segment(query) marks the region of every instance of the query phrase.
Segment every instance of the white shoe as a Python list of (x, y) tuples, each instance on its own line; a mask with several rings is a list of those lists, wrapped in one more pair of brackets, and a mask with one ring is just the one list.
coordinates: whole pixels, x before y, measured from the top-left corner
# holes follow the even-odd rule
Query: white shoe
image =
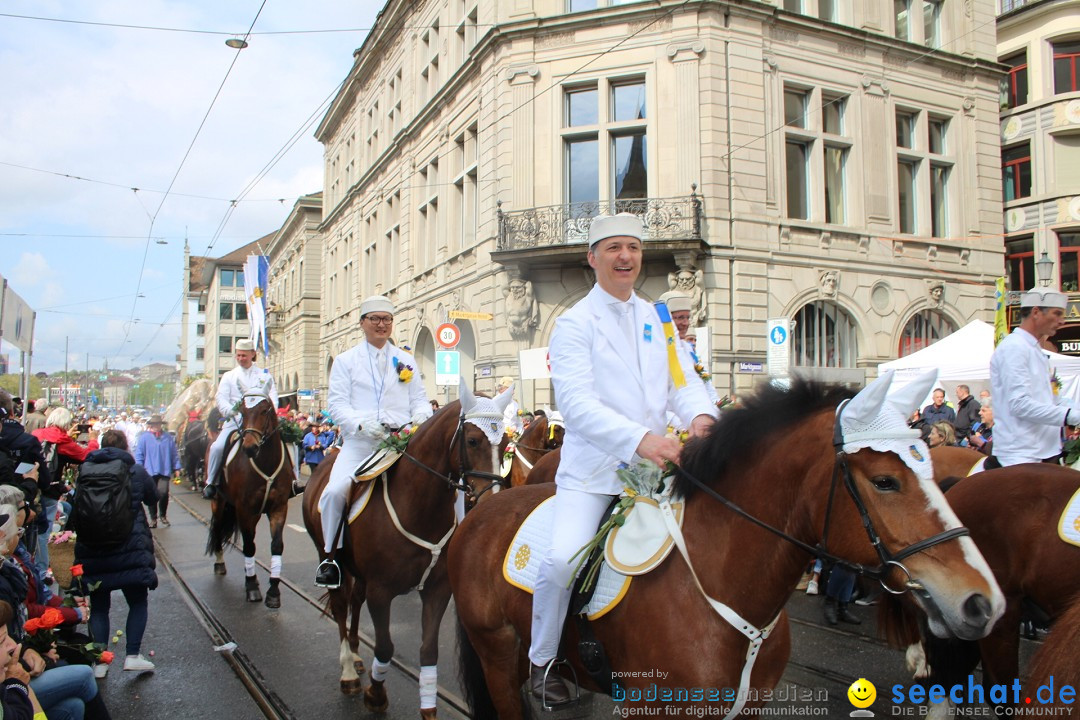
[(124, 671), (145, 672), (151, 672), (155, 670), (155, 665), (140, 654), (132, 656), (130, 655), (125, 658), (124, 667)]
[(109, 668), (109, 664), (103, 663), (96, 663), (93, 667), (94, 677), (97, 679), (104, 679), (108, 672)]
[(819, 589), (817, 580), (810, 580), (807, 585), (806, 590), (806, 594), (811, 595), (815, 595), (819, 594)]

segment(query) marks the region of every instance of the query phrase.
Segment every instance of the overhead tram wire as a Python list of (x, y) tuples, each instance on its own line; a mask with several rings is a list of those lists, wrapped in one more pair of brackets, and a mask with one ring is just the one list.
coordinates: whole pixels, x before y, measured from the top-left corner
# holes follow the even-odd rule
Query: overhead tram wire
[[(142, 277), (145, 267), (154, 226), (156, 219), (176, 182), (202, 130), (239, 58), (240, 49), (237, 49), (225, 75), (220, 84), (190, 143), (159, 204), (152, 216), (140, 268), (137, 277), (137, 285), (130, 316), (120, 348), (128, 341), (138, 301), (138, 296), (141, 289)], [(245, 38), (249, 35), (266, 5), (267, 0), (263, 0), (247, 31)]]

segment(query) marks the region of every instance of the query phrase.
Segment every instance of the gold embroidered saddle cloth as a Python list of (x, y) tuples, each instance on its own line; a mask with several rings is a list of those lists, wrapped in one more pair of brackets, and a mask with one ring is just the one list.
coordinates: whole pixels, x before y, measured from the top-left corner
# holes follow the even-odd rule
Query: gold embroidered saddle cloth
[[(371, 481), (385, 473), (401, 458), (402, 454), (390, 448), (380, 448), (357, 466), (349, 494), (349, 508), (348, 523), (353, 523), (365, 508), (371, 497), (373, 487), (375, 483)], [(383, 481), (384, 487), (388, 479), (384, 477)]]
[[(589, 620), (595, 620), (613, 609), (625, 595), (634, 576), (645, 574), (661, 564), (671, 551), (674, 543), (665, 526), (657, 501), (643, 496), (637, 496), (632, 506), (624, 512), (626, 519), (621, 527), (617, 525), (605, 539), (604, 559), (596, 581), (596, 590), (584, 611)], [(503, 574), (507, 582), (531, 594), (535, 586), (540, 565), (548, 550), (554, 516), (553, 498), (548, 498), (534, 509), (519, 528), (507, 551), (503, 566)], [(681, 528), (683, 515), (683, 503), (672, 503), (672, 509)]]
[(1067, 543), (1080, 546), (1080, 489), (1072, 497), (1067, 504), (1058, 522), (1058, 533), (1060, 538)]

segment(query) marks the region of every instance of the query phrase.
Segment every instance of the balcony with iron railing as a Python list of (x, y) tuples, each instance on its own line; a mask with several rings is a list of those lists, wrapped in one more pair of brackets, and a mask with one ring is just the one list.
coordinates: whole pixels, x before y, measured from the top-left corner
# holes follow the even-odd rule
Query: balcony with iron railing
[(642, 198), (584, 202), (528, 208), (523, 210), (503, 212), (501, 200), (497, 204), (498, 235), (494, 260), (501, 263), (524, 262), (531, 264), (561, 264), (564, 258), (580, 258), (586, 248), (590, 225), (595, 217), (606, 214), (629, 213), (641, 216), (645, 231), (643, 252), (646, 258), (673, 251), (702, 249), (702, 199), (693, 184), (691, 195), (667, 198)]

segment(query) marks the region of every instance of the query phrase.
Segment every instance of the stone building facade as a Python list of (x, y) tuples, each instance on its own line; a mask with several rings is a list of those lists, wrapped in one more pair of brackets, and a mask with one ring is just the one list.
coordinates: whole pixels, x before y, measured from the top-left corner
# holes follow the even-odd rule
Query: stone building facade
[(317, 229), (322, 218), (321, 192), (299, 198), (282, 227), (264, 247), (268, 260), (268, 309), (267, 328), (270, 350), (265, 366), (269, 368), (276, 382), (281, 402), (306, 412), (322, 408), (319, 361), (321, 354), (319, 348), (322, 264), (322, 238)]
[(1050, 339), (1060, 353), (1080, 356), (1080, 0), (1000, 0), (997, 45), (999, 60), (1009, 68), (1002, 94), (1000, 119), (1006, 256), (1010, 291), (1026, 290), (1038, 284), (1035, 263), (1044, 255), (1055, 264), (1049, 283), (1069, 294), (1068, 323)]
[[(880, 362), (918, 349), (975, 318), (991, 319), (993, 279), (1003, 271), (998, 116), (1000, 68), (994, 47), (995, 0), (657, 0), (642, 3), (608, 0), (390, 0), (354, 60), (354, 67), (315, 134), (325, 147), (323, 302), (320, 365), (324, 384), (334, 356), (361, 340), (357, 307), (364, 296), (385, 292), (397, 306), (396, 342), (414, 347), (432, 394), (433, 331), (453, 310), (492, 314), (493, 320), (460, 320), (462, 373), (489, 392), (500, 375), (517, 375), (519, 351), (547, 346), (556, 319), (593, 285), (584, 243), (590, 218), (599, 212), (626, 211), (642, 214), (649, 232), (638, 293), (651, 300), (675, 285), (693, 294), (695, 322), (705, 327), (712, 372), (720, 393), (744, 391), (762, 378), (769, 319), (792, 320), (790, 363), (822, 378), (859, 383)], [(548, 381), (526, 382), (519, 397), (526, 408), (552, 400)]]

